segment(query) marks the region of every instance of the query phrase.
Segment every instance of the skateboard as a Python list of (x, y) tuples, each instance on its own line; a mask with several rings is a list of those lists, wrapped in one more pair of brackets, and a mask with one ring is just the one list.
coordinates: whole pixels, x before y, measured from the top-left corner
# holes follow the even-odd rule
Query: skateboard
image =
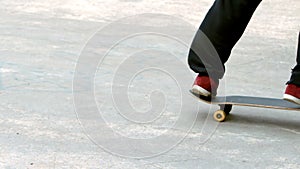
[(205, 103), (219, 105), (220, 109), (219, 110), (215, 112), (213, 116), (216, 121), (221, 122), (225, 121), (226, 118), (229, 114), (232, 109), (233, 104), (234, 105), (239, 106), (247, 106), (254, 107), (267, 108), (276, 109), (289, 110), (293, 110), (300, 111), (300, 105), (297, 104), (286, 100), (275, 98), (256, 97), (248, 96), (222, 96), (208, 97), (202, 96), (193, 92), (194, 91), (190, 90), (190, 93), (194, 96), (200, 101), (207, 102)]

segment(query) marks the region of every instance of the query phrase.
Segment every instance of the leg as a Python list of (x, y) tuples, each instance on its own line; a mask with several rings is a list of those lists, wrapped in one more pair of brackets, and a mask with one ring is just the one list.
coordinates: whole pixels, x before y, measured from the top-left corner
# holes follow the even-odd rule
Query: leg
[(284, 94), (283, 99), (299, 104), (300, 104), (300, 50), (300, 33), (299, 31), (298, 40), (297, 58), (296, 60), (297, 64), (296, 65), (292, 70), (292, 73), (290, 79), (287, 83), (287, 86)]
[(297, 54), (296, 58), (297, 56), (296, 61), (296, 65), (292, 70), (292, 74), (290, 80), (286, 83), (288, 84), (292, 84), (296, 85), (300, 87), (300, 33), (299, 31), (298, 40)]
[[(224, 74), (224, 64), (228, 59), (230, 54), (233, 47), (242, 35), (255, 10), (261, 1), (262, 0), (215, 0), (214, 4), (210, 9), (200, 27), (198, 32), (195, 37), (192, 44), (188, 58), (189, 65), (192, 70), (200, 75), (208, 75), (208, 71), (215, 76), (214, 79), (221, 79)], [(202, 43), (198, 43), (204, 39), (200, 36), (196, 36), (200, 33), (204, 33), (217, 52), (218, 58), (221, 62), (223, 70), (214, 70), (214, 63), (205, 63), (199, 58), (204, 57), (208, 56), (201, 56), (201, 51), (198, 50), (192, 47)], [(214, 59), (211, 60), (214, 61)]]

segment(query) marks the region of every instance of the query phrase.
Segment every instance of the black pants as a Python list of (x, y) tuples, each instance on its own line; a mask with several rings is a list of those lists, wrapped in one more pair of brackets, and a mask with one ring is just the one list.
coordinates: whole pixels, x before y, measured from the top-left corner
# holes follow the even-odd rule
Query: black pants
[[(228, 59), (230, 55), (232, 49), (242, 35), (248, 24), (254, 12), (259, 4), (260, 4), (261, 0), (215, 0), (214, 4), (210, 9), (205, 18), (200, 26), (199, 30), (194, 40), (192, 45), (202, 44), (198, 42), (204, 39), (200, 37), (202, 36), (197, 37), (197, 35), (201, 33), (205, 34), (216, 51), (223, 67), (223, 71), (217, 70), (212, 70), (208, 73), (207, 68), (201, 58), (211, 56), (198, 56), (203, 55), (200, 50), (195, 48), (191, 47), (188, 58), (188, 62), (190, 67), (193, 71), (202, 75), (209, 75), (213, 74), (215, 79), (220, 79), (223, 77), (225, 70), (224, 64)], [(297, 64), (292, 71), (292, 75), (290, 79), (287, 83), (290, 84), (295, 84), (300, 86), (300, 54), (299, 50), (300, 34), (299, 35), (298, 43), (297, 60)]]

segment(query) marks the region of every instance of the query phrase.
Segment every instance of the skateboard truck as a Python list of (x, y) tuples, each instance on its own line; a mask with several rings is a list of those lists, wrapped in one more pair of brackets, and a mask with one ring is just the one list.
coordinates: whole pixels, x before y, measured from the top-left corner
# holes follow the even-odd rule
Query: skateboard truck
[[(218, 104), (220, 108), (220, 109), (216, 111), (213, 115), (214, 119), (219, 122), (221, 122), (225, 121), (226, 118), (229, 114), (232, 109), (232, 104)], [(201, 100), (206, 102), (209, 103), (213, 103), (211, 102), (215, 99), (214, 98), (201, 95), (199, 95), (190, 91), (192, 94)], [(226, 102), (226, 98), (225, 97), (223, 101), (224, 103)]]
[[(214, 119), (219, 122), (221, 122), (225, 121), (226, 118), (229, 114), (232, 109), (232, 104), (218, 104), (220, 108), (220, 109), (216, 111), (213, 115)], [(208, 103), (213, 103), (211, 102), (215, 99), (214, 98), (201, 95), (199, 95), (195, 93), (190, 90), (191, 93), (199, 99)], [(226, 98), (224, 98), (224, 103), (226, 102)]]

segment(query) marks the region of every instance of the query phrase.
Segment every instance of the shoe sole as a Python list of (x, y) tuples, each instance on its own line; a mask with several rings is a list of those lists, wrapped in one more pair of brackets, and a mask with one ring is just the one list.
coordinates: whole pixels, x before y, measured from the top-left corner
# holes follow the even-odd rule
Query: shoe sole
[(288, 94), (284, 94), (283, 99), (289, 101), (300, 105), (300, 99), (297, 98), (293, 96)]
[(212, 93), (203, 88), (199, 86), (195, 85), (193, 85), (192, 90), (192, 92), (197, 94), (200, 95), (207, 97), (209, 97), (211, 94)]

